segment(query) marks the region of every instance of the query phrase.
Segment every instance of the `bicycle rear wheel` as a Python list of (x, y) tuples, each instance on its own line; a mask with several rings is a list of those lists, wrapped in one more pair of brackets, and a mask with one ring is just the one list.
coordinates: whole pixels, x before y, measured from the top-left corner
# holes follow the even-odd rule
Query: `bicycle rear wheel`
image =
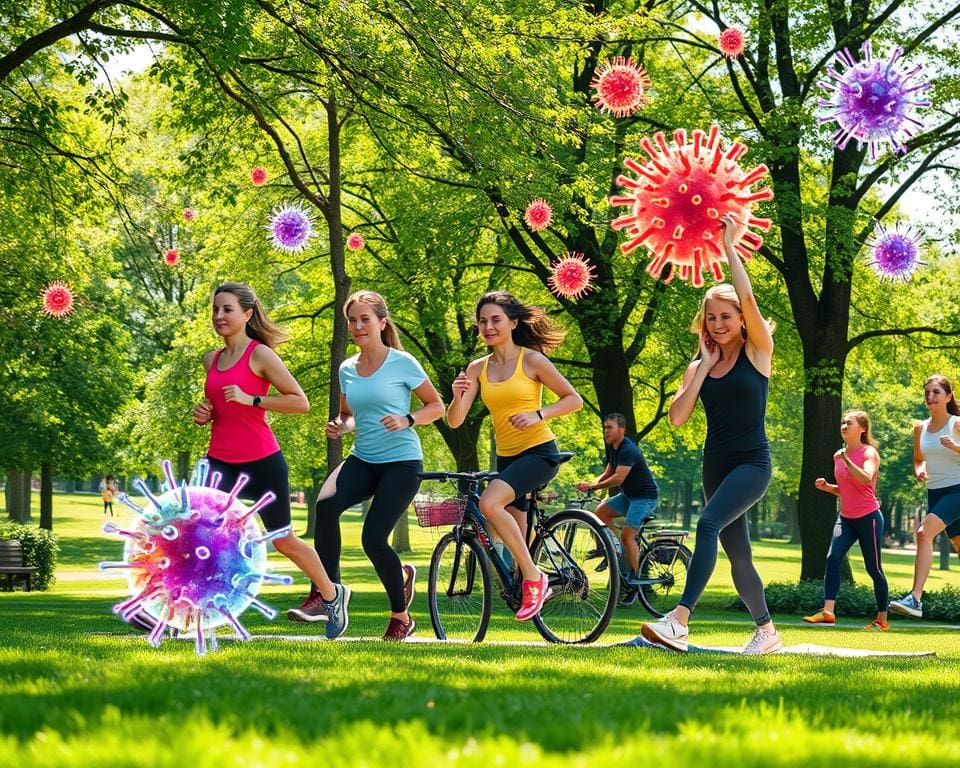
[(480, 544), (472, 534), (452, 531), (444, 535), (436, 545), (431, 560), (428, 587), (428, 599), (432, 625), (437, 639), (476, 642), (482, 641), (486, 633), (491, 613), (491, 579), (489, 562)]
[[(548, 641), (568, 644), (593, 642), (602, 634), (613, 616), (619, 591), (619, 576), (615, 546), (610, 532), (592, 513), (570, 508), (547, 519), (543, 534), (536, 539), (531, 549), (533, 559), (538, 568), (548, 575), (553, 594), (534, 621), (538, 630)], [(596, 556), (598, 549), (612, 566), (599, 571), (595, 567), (600, 561)]]
[(655, 617), (661, 617), (677, 606), (684, 589), (691, 552), (687, 547), (674, 541), (654, 541), (640, 563), (639, 575), (642, 580), (655, 579), (654, 583), (642, 585), (639, 591), (639, 597), (646, 610)]

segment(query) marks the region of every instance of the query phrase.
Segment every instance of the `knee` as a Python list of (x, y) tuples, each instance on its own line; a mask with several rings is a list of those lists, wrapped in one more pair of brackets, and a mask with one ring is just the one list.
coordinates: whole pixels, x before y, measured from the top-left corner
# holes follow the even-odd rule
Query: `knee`
[(621, 539), (624, 544), (629, 546), (630, 545), (636, 544), (636, 538), (638, 533), (638, 529), (625, 525), (621, 528)]
[(274, 540), (273, 544), (276, 551), (286, 556), (290, 555), (294, 550), (299, 542), (295, 535), (291, 532), (286, 536), (282, 538)]
[(500, 510), (502, 507), (495, 502), (492, 498), (485, 496), (481, 496), (479, 502), (479, 507), (482, 515), (488, 518)]
[(702, 516), (697, 523), (697, 541), (699, 542), (707, 537), (716, 538), (719, 536), (719, 529), (716, 523), (708, 516)]
[(361, 540), (362, 548), (366, 555), (371, 556), (389, 549), (388, 541), (389, 531), (385, 534), (381, 532), (376, 532), (366, 529), (362, 533)]
[(917, 530), (917, 540), (918, 544), (922, 543), (931, 545), (937, 534), (934, 534), (923, 525)]
[(339, 517), (339, 510), (337, 509), (336, 496), (329, 496), (324, 498), (318, 498), (315, 508), (316, 514), (316, 520), (325, 522)]

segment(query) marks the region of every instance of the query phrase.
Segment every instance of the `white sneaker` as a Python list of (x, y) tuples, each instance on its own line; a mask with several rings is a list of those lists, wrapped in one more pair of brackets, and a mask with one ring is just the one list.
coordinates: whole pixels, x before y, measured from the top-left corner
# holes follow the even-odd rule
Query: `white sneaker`
[(757, 655), (771, 653), (782, 650), (783, 644), (779, 632), (775, 631), (771, 633), (758, 626), (752, 638), (742, 652), (745, 655)]
[(641, 624), (641, 635), (650, 642), (680, 652), (688, 652), (688, 628), (682, 625), (676, 620), (671, 612), (655, 622), (645, 622)]

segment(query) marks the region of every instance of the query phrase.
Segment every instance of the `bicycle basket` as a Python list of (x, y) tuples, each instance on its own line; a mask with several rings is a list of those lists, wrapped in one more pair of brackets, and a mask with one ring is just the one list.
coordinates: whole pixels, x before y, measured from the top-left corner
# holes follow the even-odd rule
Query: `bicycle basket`
[(433, 499), (413, 500), (419, 526), (424, 527), (433, 527), (459, 524), (462, 521), (467, 500), (463, 496), (441, 500)]

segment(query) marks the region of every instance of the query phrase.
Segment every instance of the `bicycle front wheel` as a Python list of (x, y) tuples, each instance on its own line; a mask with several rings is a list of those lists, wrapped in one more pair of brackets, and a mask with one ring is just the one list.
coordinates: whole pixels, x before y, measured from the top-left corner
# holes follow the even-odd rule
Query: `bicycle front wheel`
[[(543, 637), (552, 642), (571, 644), (592, 642), (602, 634), (613, 616), (619, 591), (619, 576), (616, 551), (610, 531), (590, 512), (568, 508), (546, 520), (543, 534), (534, 541), (531, 551), (534, 562), (540, 570), (548, 575), (553, 594), (533, 621)], [(597, 565), (602, 562), (601, 552), (609, 566), (598, 571)]]
[(639, 574), (641, 580), (652, 580), (641, 586), (638, 596), (648, 612), (655, 617), (661, 617), (677, 606), (684, 589), (691, 552), (686, 546), (673, 541), (654, 541), (640, 563)]
[(428, 587), (428, 598), (431, 620), (436, 637), (441, 640), (455, 640), (467, 642), (481, 642), (485, 636), (491, 615), (491, 579), (489, 562), (480, 544), (473, 535), (453, 532), (443, 535), (435, 548), (431, 560)]

